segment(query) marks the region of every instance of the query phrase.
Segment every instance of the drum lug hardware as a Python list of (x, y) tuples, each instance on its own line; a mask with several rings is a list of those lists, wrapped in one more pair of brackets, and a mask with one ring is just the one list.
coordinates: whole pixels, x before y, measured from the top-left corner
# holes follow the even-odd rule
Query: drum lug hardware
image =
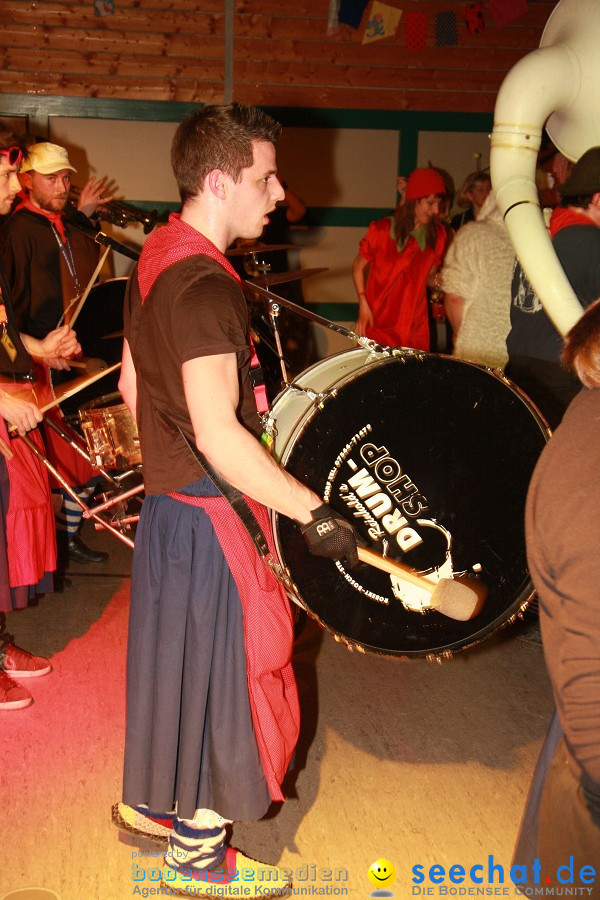
[(326, 398), (333, 395), (333, 392), (329, 392), (325, 393), (321, 392), (316, 392), (309, 388), (304, 388), (298, 387), (293, 384), (290, 386), (292, 390), (306, 395), (312, 402), (318, 402), (320, 406)]
[(444, 660), (451, 659), (453, 655), (451, 651), (443, 651), (442, 653), (436, 654), (428, 654), (425, 659), (429, 662), (433, 662), (441, 666)]
[(264, 436), (272, 443), (278, 434), (278, 430), (276, 426), (276, 420), (272, 417), (270, 413), (265, 413), (261, 418), (261, 424)]
[(364, 349), (369, 351), (374, 354), (380, 355), (381, 353), (385, 353), (387, 348), (383, 347), (373, 340), (368, 338), (359, 336), (354, 332), (350, 332), (349, 336)]
[(295, 597), (300, 597), (298, 589), (294, 582), (292, 580), (289, 571), (284, 567), (270, 554), (268, 556), (262, 557), (272, 572), (277, 581), (284, 587), (287, 592)]

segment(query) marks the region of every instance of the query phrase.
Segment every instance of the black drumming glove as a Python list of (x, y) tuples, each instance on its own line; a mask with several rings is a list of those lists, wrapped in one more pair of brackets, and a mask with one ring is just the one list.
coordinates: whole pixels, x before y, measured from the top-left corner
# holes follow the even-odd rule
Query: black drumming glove
[(337, 560), (344, 560), (348, 567), (352, 568), (358, 564), (357, 545), (356, 537), (352, 525), (326, 504), (322, 505), (311, 512), (312, 522), (299, 526), (312, 554)]

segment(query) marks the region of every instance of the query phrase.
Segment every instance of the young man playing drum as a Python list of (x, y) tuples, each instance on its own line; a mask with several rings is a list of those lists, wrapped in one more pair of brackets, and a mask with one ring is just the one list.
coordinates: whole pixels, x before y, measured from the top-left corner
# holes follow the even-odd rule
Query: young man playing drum
[(246, 896), (284, 893), (290, 885), (280, 870), (249, 859), (226, 845), (225, 826), (233, 820), (262, 818), (272, 800), (282, 800), (281, 783), (293, 752), (298, 731), (298, 703), (291, 664), (292, 624), (285, 594), (261, 561), (235, 513), (194, 458), (185, 437), (230, 484), (245, 494), (264, 531), (268, 532), (267, 505), (299, 522), (312, 552), (335, 559), (356, 560), (356, 543), (351, 526), (322, 504), (321, 499), (278, 466), (259, 442), (260, 422), (251, 381), (248, 310), (238, 279), (223, 253), (236, 238), (257, 239), (284, 191), (276, 175), (275, 146), (281, 127), (261, 111), (235, 103), (228, 106), (207, 106), (192, 114), (178, 128), (172, 146), (172, 163), (182, 200), (182, 212), (149, 237), (129, 286), (125, 323), (125, 345), (120, 389), (139, 426), (146, 495), (136, 537), (133, 568), (127, 675), (127, 722), (123, 800), (113, 811), (117, 825), (142, 835), (169, 836), (162, 882), (170, 888), (197, 896), (217, 884), (219, 896)]

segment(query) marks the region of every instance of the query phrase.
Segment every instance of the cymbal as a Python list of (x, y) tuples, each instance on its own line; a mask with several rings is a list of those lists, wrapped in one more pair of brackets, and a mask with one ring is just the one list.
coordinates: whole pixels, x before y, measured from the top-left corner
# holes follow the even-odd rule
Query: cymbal
[(40, 407), (41, 411), (44, 412), (58, 405), (68, 398), (74, 395), (106, 375), (117, 370), (121, 365), (121, 361), (113, 365), (89, 375), (85, 375), (66, 382), (56, 387), (54, 393), (56, 398)]
[(246, 279), (247, 282), (256, 284), (262, 287), (269, 286), (302, 279), (327, 271), (329, 267), (317, 267), (301, 270), (292, 271), (277, 273), (267, 273), (256, 278), (250, 278)]
[(124, 336), (124, 332), (125, 331), (121, 330), (105, 335), (102, 336), (101, 339), (104, 340), (119, 338)]
[(255, 243), (253, 244), (248, 244), (226, 250), (225, 255), (227, 257), (242, 256), (252, 253), (260, 253), (293, 249), (296, 249), (297, 245), (291, 244), (273, 244)]

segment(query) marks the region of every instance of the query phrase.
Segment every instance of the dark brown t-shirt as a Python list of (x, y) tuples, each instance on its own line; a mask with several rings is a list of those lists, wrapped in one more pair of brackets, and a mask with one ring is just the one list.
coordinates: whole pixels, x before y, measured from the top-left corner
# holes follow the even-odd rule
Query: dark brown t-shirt
[(237, 356), (240, 397), (238, 419), (259, 437), (260, 423), (253, 390), (249, 380), (250, 352), (248, 341), (249, 318), (247, 304), (241, 289), (218, 263), (205, 256), (195, 255), (170, 266), (159, 275), (142, 306), (136, 269), (130, 280), (125, 306), (125, 334), (130, 346), (137, 375), (137, 418), (142, 454), (145, 491), (148, 495), (176, 491), (197, 480), (204, 474), (177, 430), (177, 424), (193, 444), (194, 435), (182, 385), (182, 364), (198, 357), (234, 352)]

